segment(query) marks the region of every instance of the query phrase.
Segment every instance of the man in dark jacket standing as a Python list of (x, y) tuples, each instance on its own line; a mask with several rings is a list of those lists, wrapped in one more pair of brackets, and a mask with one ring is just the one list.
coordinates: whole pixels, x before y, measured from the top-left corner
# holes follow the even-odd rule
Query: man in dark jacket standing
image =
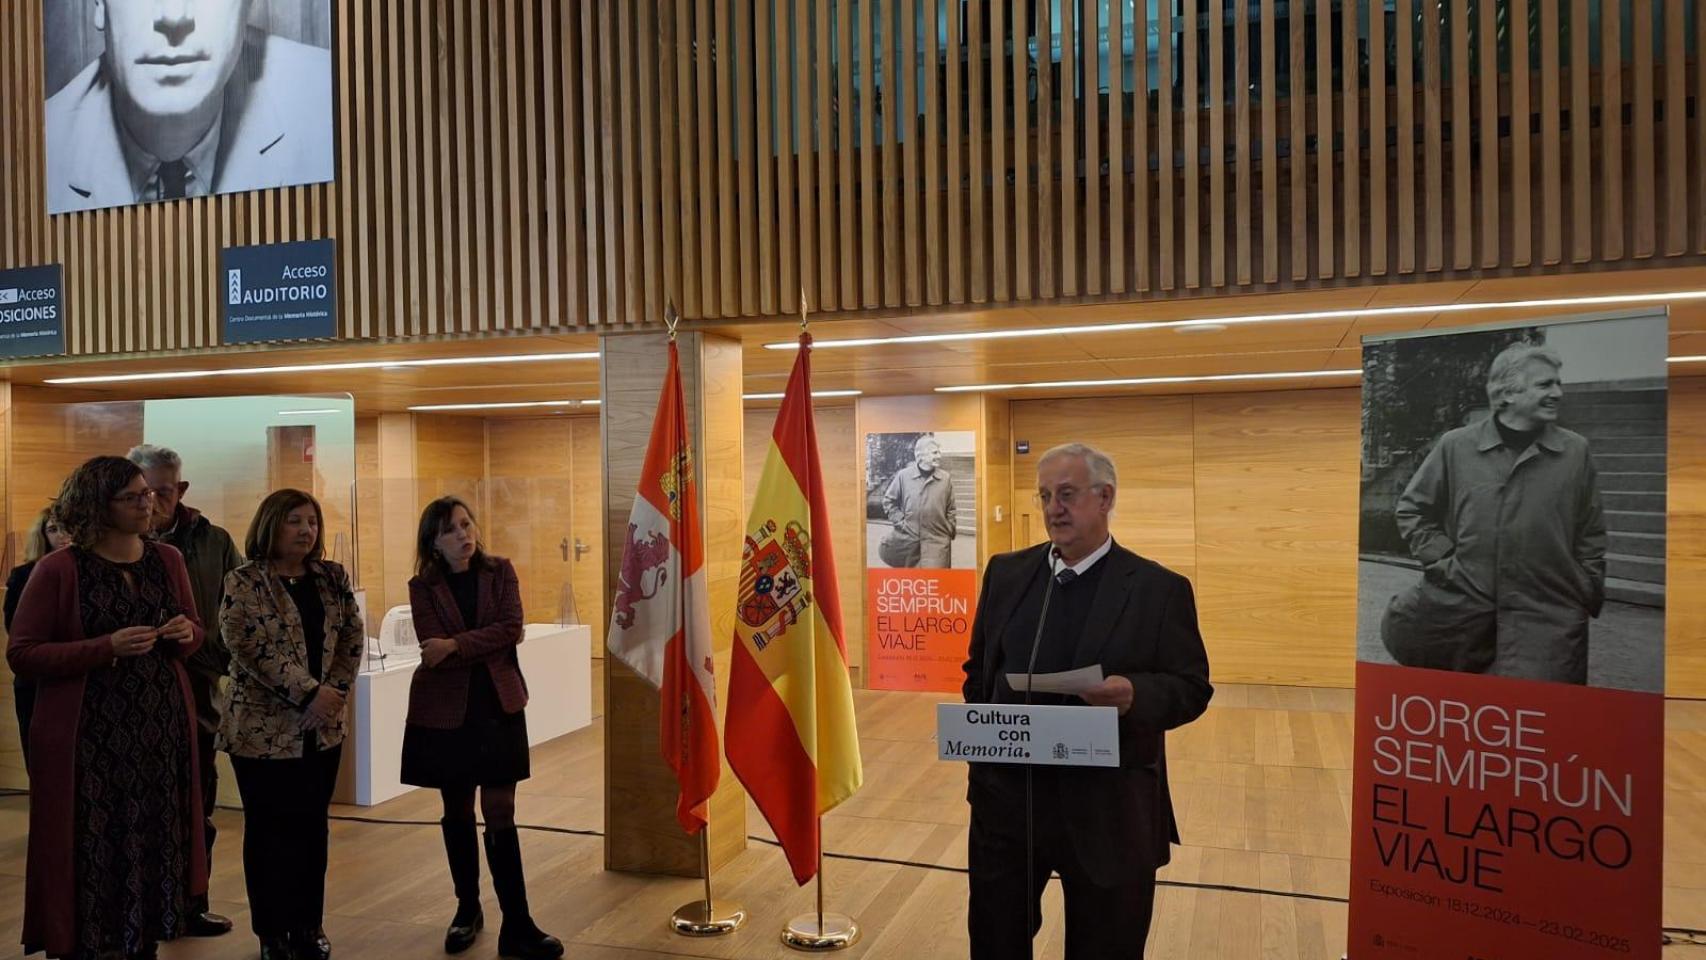
[[(181, 457), (171, 449), (145, 444), (134, 447), (127, 458), (141, 468), (153, 498), (153, 537), (176, 548), (184, 556), (197, 609), (206, 627), (206, 641), (186, 663), (197, 714), (197, 742), (209, 867), (216, 831), (213, 821), (217, 789), (217, 771), (214, 741), (220, 718), (217, 692), (231, 657), (219, 634), (218, 615), (222, 599), (225, 575), (243, 562), (229, 534), (181, 501), (190, 484), (181, 479)], [(185, 932), (192, 936), (218, 936), (232, 930), (232, 920), (209, 911), (206, 896), (189, 906)]]

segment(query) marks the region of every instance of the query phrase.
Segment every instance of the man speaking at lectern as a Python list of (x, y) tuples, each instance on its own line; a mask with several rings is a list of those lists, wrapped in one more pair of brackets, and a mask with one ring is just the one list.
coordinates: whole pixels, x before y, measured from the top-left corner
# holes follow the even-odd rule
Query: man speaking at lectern
[(1033, 766), (1029, 803), (1025, 766), (972, 762), (969, 773), (970, 956), (975, 960), (1031, 957), (1031, 942), (1041, 925), (1041, 895), (1051, 872), (1063, 881), (1067, 960), (1141, 957), (1151, 917), (1156, 870), (1170, 859), (1169, 842), (1178, 842), (1167, 779), (1163, 734), (1202, 715), (1213, 693), (1189, 580), (1112, 542), (1108, 525), (1116, 494), (1115, 464), (1102, 452), (1076, 442), (1051, 449), (1038, 461), (1036, 494), (1051, 542), (995, 557), (987, 565), (962, 690), (967, 703), (1025, 704), (1027, 695), (1008, 684), (1006, 674), (1048, 673), (1101, 665), (1106, 679), (1081, 698), (1033, 693), (1030, 703), (1111, 706), (1119, 711), (1120, 765), (1116, 768)]

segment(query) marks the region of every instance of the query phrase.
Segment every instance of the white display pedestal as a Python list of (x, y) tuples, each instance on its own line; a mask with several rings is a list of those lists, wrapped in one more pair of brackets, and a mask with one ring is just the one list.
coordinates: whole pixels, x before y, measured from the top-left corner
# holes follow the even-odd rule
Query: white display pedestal
[[(401, 751), (412, 675), (420, 663), (411, 662), (357, 675), (351, 707), (352, 726), (335, 800), (370, 807), (416, 789), (400, 782)], [(527, 720), (530, 744), (535, 746), (591, 724), (591, 638), (589, 625), (563, 627), (552, 624), (527, 624), (524, 641), (518, 648), (519, 662), (530, 691)]]

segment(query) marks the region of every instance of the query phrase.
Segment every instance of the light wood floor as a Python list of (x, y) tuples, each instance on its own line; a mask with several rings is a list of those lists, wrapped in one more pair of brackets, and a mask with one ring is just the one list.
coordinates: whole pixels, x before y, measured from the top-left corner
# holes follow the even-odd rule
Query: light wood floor
[[(1149, 956), (1169, 960), (1340, 957), (1347, 911), (1343, 903), (1285, 896), (1298, 893), (1342, 900), (1347, 888), (1352, 694), (1346, 690), (1228, 686), (1220, 689), (1207, 716), (1169, 738), (1170, 767), (1186, 845), (1176, 850), (1158, 898)], [(733, 939), (684, 941), (664, 929), (671, 910), (694, 897), (698, 882), (603, 873), (601, 839), (557, 831), (598, 831), (602, 825), (601, 720), (591, 727), (534, 752), (535, 778), (522, 786), (518, 818), (541, 828), (523, 835), (534, 910), (541, 925), (569, 942), (569, 957), (615, 960), (674, 957), (794, 957), (776, 937), (786, 919), (811, 907), (811, 888), (794, 889), (778, 849), (756, 842), (717, 878), (719, 894), (743, 902), (753, 918)], [(327, 929), (341, 959), (435, 957), (453, 905), (436, 826), (435, 795), (417, 793), (373, 809), (334, 807), (337, 816), (424, 821), (417, 826), (338, 821), (333, 824)], [(829, 851), (963, 869), (967, 815), (961, 769), (936, 762), (930, 740), (935, 696), (860, 691), (857, 696), (867, 780), (863, 791), (827, 818)], [(847, 956), (957, 959), (965, 955), (965, 877), (955, 870), (830, 859), (829, 905), (859, 918), (867, 935)], [(1706, 703), (1673, 701), (1667, 722), (1665, 925), (1706, 929)], [(238, 811), (220, 811), (213, 907), (236, 918), (240, 931), (219, 940), (168, 944), (161, 953), (168, 960), (245, 960), (256, 955), (247, 927), (239, 852), (243, 820)], [(0, 942), (16, 943), (22, 896), (27, 798), (0, 798)], [(1050, 891), (1040, 957), (1063, 954), (1057, 886)], [(0, 774), (15, 776), (19, 765), (6, 702)], [(495, 956), (495, 931), (466, 956), (479, 960)], [(1706, 957), (1706, 947), (1667, 948), (1666, 958)], [(1188, 884), (1229, 885), (1266, 893), (1203, 890)], [(754, 835), (769, 835), (755, 811), (749, 823)], [(498, 916), (487, 885), (488, 917)]]

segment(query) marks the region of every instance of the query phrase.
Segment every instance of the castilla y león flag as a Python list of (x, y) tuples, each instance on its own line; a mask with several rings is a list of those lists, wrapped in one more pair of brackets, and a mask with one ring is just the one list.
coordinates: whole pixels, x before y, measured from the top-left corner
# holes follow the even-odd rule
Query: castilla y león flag
[(607, 645), (610, 652), (659, 689), (661, 751), (681, 785), (676, 811), (679, 822), (689, 834), (697, 833), (707, 823), (707, 804), (718, 783), (720, 763), (715, 724), (715, 689), (700, 515), (676, 343), (669, 343), (669, 362), (632, 510), (613, 604)]
[(804, 884), (816, 874), (820, 848), (819, 817), (856, 792), (862, 783), (862, 770), (825, 497), (810, 400), (809, 336), (805, 334), (778, 415), (748, 524), (743, 555), (727, 719), (726, 746), (731, 766), (780, 840), (797, 883)]

